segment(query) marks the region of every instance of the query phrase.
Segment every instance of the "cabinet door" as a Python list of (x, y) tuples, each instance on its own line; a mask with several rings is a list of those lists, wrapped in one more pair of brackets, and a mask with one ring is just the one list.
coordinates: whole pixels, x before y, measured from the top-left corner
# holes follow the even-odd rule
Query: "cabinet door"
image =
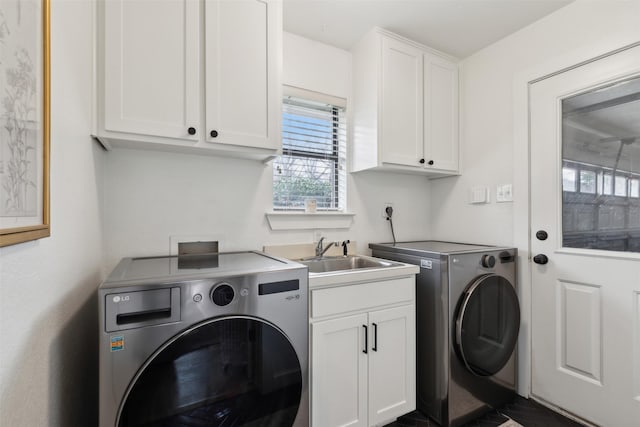
[(370, 334), (369, 373), (369, 425), (378, 425), (396, 418), (415, 409), (415, 305), (409, 305), (369, 313)]
[(458, 172), (458, 69), (456, 64), (434, 55), (424, 54), (424, 119), (425, 167), (431, 169)]
[(272, 149), (280, 147), (281, 96), (282, 2), (257, 0), (233, 1), (207, 0), (205, 4), (206, 32), (206, 141), (211, 144), (225, 144)]
[(358, 426), (367, 426), (367, 371), (366, 336), (367, 314), (361, 314), (337, 319), (313, 323), (311, 327), (311, 370), (312, 382), (311, 399), (312, 425), (317, 427)]
[[(200, 21), (199, 2), (195, 0), (112, 0), (104, 2), (104, 88), (104, 129), (109, 131), (194, 140), (198, 139), (200, 76)], [(192, 128), (197, 132), (191, 135), (188, 128)]]
[(380, 119), (380, 146), (382, 162), (409, 166), (422, 167), (420, 161), (423, 157), (423, 65), (422, 52), (417, 48), (388, 37), (382, 37), (382, 62)]

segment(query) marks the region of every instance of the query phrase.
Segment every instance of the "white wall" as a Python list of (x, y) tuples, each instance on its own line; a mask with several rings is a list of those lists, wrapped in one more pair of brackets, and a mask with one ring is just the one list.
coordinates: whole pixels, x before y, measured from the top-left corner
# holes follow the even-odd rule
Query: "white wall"
[[(541, 20), (467, 58), (462, 62), (461, 83), (461, 150), (462, 176), (432, 181), (431, 226), (434, 238), (481, 243), (518, 246), (519, 252), (519, 288), (522, 313), (522, 319), (519, 343), (519, 393), (528, 395), (530, 378), (530, 304), (531, 286), (528, 273), (528, 147), (526, 125), (526, 90), (527, 82), (611, 51), (640, 40), (640, 1), (598, 1), (578, 0)], [(491, 187), (492, 203), (485, 205), (470, 205), (466, 203), (468, 188), (476, 185), (487, 185)], [(504, 183), (514, 183), (514, 203), (495, 203), (495, 185)]]
[[(266, 244), (309, 243), (314, 242), (314, 230), (271, 231), (264, 214), (272, 208), (272, 172), (271, 165), (236, 159), (133, 150), (114, 150), (106, 155), (104, 228), (106, 245), (106, 265), (109, 270), (123, 257), (167, 254), (170, 250), (170, 236), (193, 235), (214, 235), (220, 238), (222, 250), (260, 249)], [(348, 178), (348, 210), (356, 214), (351, 229), (320, 230), (329, 241), (349, 239), (358, 243), (358, 252), (368, 253), (368, 242), (391, 241), (388, 222), (381, 215), (385, 201), (394, 203), (394, 225), (398, 240), (427, 238), (429, 234), (429, 182), (425, 177), (406, 175), (363, 173)], [(350, 99), (351, 86), (350, 53), (345, 51), (294, 35), (285, 33), (283, 74), (285, 84)]]
[[(558, 63), (560, 68), (571, 64), (560, 65), (571, 57), (587, 59), (639, 39), (640, 15), (638, 1), (594, 1), (578, 0), (543, 19), (463, 60), (461, 74), (461, 176), (433, 181), (431, 210), (433, 238), (501, 245), (510, 245), (514, 243), (513, 203), (495, 203), (496, 184), (514, 183), (514, 84), (518, 75), (533, 68), (543, 69), (545, 64)], [(491, 204), (471, 205), (467, 203), (468, 188), (477, 185), (488, 185), (491, 190)], [(523, 193), (517, 185), (513, 189), (516, 198)], [(516, 169), (526, 165), (515, 165)]]
[(312, 40), (290, 33), (285, 32), (283, 39), (283, 82), (288, 85), (338, 97), (348, 98), (351, 90), (351, 54), (346, 51)]
[(101, 213), (103, 152), (90, 139), (92, 103), (92, 2), (53, 0), (51, 7), (51, 83), (51, 237), (0, 249), (0, 405), (0, 426), (88, 426), (97, 424), (97, 335), (98, 329), (96, 289), (101, 280), (102, 254)]

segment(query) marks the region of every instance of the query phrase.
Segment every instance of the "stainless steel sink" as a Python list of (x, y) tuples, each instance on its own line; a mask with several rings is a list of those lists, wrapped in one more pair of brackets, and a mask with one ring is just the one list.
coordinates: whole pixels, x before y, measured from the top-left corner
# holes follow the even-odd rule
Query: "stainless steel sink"
[(349, 256), (331, 257), (320, 257), (304, 259), (297, 261), (309, 267), (309, 274), (316, 274), (350, 270), (363, 269), (385, 268), (400, 265), (394, 262), (368, 257), (355, 255), (347, 255)]

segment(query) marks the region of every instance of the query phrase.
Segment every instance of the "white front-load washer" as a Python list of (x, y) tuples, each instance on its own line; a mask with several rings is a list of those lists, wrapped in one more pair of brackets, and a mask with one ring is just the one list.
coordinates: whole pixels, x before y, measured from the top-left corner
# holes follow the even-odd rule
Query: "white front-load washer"
[(374, 256), (419, 265), (420, 273), (416, 276), (417, 408), (443, 426), (459, 426), (479, 417), (484, 413), (514, 400), (516, 387), (516, 347), (520, 323), (520, 311), (516, 288), (516, 269), (517, 249), (510, 248), (437, 241), (417, 241), (392, 244), (369, 244)]
[(99, 288), (100, 338), (100, 427), (149, 426), (224, 426), (307, 427), (309, 423), (308, 372), (308, 272), (305, 266), (257, 252), (238, 252), (174, 257), (125, 258)]

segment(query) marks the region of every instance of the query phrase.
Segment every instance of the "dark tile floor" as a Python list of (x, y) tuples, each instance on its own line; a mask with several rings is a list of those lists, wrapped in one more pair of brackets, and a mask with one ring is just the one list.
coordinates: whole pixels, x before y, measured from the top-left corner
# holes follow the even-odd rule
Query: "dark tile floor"
[[(526, 427), (583, 427), (583, 425), (560, 415), (535, 402), (518, 396), (514, 401), (497, 410), (491, 411), (479, 419), (466, 424), (465, 427), (495, 427), (511, 419)], [(423, 415), (417, 411), (411, 413), (399, 418), (396, 422), (389, 424), (384, 427), (438, 427), (438, 424), (428, 419)]]

